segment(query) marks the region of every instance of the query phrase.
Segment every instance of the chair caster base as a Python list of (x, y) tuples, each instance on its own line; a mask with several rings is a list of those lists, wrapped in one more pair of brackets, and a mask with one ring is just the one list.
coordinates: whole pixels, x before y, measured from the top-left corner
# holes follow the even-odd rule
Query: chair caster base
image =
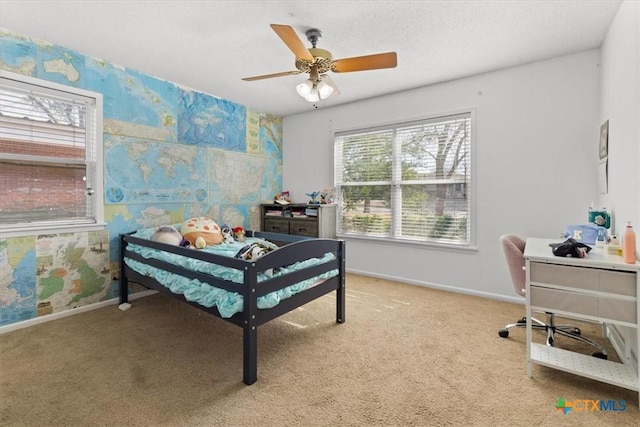
[(498, 331), (499, 336), (503, 338), (507, 338), (509, 335), (509, 331), (505, 329)]

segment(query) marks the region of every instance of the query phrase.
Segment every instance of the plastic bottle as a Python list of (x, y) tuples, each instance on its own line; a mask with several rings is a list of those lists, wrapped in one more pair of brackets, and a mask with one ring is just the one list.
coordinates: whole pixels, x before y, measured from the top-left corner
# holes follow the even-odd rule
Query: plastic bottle
[(595, 245), (596, 248), (604, 248), (606, 244), (606, 229), (602, 227), (598, 227), (596, 240)]
[(626, 225), (625, 233), (623, 239), (623, 258), (625, 263), (636, 264), (636, 236), (630, 221)]

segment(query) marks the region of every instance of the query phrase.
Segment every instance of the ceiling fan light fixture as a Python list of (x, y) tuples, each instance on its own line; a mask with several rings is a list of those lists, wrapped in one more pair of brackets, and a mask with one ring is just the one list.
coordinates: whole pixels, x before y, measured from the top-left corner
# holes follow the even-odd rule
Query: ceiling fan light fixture
[(389, 52), (355, 57), (351, 57), (334, 60), (331, 52), (317, 47), (318, 40), (322, 35), (320, 30), (313, 28), (306, 31), (307, 40), (311, 43), (312, 47), (307, 49), (292, 27), (287, 25), (271, 24), (270, 26), (295, 56), (295, 70), (244, 78), (241, 80), (252, 81), (305, 73), (309, 73), (309, 79), (296, 86), (297, 93), (308, 102), (314, 103), (340, 94), (340, 90), (326, 74), (328, 72), (342, 73), (389, 68), (397, 67), (397, 53)]
[(317, 102), (321, 99), (320, 98), (319, 92), (316, 86), (314, 85), (308, 95), (304, 97), (305, 100), (309, 102)]
[(306, 99), (310, 94), (311, 93), (314, 86), (314, 85), (311, 79), (307, 79), (309, 80), (306, 80), (302, 83), (296, 86), (296, 90), (298, 94), (302, 97)]
[(321, 99), (326, 99), (330, 97), (333, 93), (334, 92), (334, 88), (330, 85), (324, 81), (320, 80), (322, 81), (319, 81), (316, 87), (317, 87), (318, 92)]

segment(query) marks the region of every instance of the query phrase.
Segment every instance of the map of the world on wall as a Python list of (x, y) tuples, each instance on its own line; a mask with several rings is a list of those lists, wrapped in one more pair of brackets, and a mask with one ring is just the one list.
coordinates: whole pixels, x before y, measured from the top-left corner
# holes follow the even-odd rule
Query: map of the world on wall
[(104, 300), (114, 295), (108, 264), (109, 248), (108, 235), (106, 231), (82, 233), (57, 233), (34, 236), (10, 238), (0, 241), (0, 325), (8, 324)]
[(280, 160), (282, 157), (282, 148), (281, 144), (282, 138), (282, 116), (266, 115), (260, 120), (260, 133), (259, 138), (264, 148), (264, 155)]
[(108, 266), (109, 248), (108, 233), (104, 231), (82, 233), (60, 233), (36, 236), (36, 246), (38, 315), (44, 315), (97, 302), (110, 298), (111, 276)]
[(179, 142), (191, 145), (197, 145), (209, 148), (219, 148), (224, 150), (246, 152), (246, 107), (232, 102), (199, 92), (184, 90), (180, 90), (180, 104), (178, 116), (178, 138)]
[(89, 90), (104, 93), (103, 106), (105, 119), (113, 119), (129, 123), (158, 128), (168, 127), (173, 129), (172, 135), (175, 135), (176, 121), (176, 110), (178, 91), (177, 87), (169, 82), (157, 79), (128, 68), (118, 68), (112, 64), (93, 59), (88, 57), (85, 65), (84, 86)]
[(118, 261), (120, 256), (118, 239), (120, 235), (133, 232), (142, 228), (155, 227), (163, 225), (168, 225), (182, 222), (185, 217), (184, 204), (159, 204), (155, 205), (139, 204), (135, 204), (127, 205), (121, 204), (119, 205), (109, 205), (105, 206), (105, 220), (108, 224), (109, 234), (112, 241), (110, 257), (110, 261), (114, 263)]
[(34, 76), (37, 63), (37, 51), (35, 45), (31, 42), (13, 33), (0, 30), (0, 36), (9, 35), (0, 39), (2, 43), (0, 47), (0, 61), (3, 69), (23, 75)]
[(31, 236), (0, 240), (0, 326), (20, 321), (27, 320), (36, 316), (37, 303), (36, 290), (36, 267), (35, 238)]
[(210, 202), (215, 203), (246, 204), (257, 204), (264, 200), (272, 199), (273, 195), (280, 192), (281, 184), (278, 162), (273, 159), (266, 157), (240, 153), (236, 153), (223, 150), (211, 149), (209, 153), (209, 180)]
[(40, 78), (44, 78), (50, 81), (70, 86), (82, 87), (84, 83), (82, 80), (85, 75), (85, 57), (71, 50), (53, 45), (39, 47), (38, 52), (38, 56), (37, 73)]
[(105, 152), (105, 203), (182, 202), (201, 202), (207, 199), (206, 176), (206, 152), (204, 148), (192, 147), (169, 143), (152, 142), (135, 138), (105, 134), (104, 140)]

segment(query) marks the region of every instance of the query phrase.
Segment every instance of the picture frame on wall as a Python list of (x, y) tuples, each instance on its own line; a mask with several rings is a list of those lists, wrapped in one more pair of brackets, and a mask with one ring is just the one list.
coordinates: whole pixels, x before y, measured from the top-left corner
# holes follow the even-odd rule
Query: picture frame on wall
[(599, 156), (600, 160), (605, 160), (608, 156), (608, 141), (609, 119), (602, 124), (600, 128), (599, 151)]
[(599, 149), (599, 156), (598, 177), (600, 194), (608, 194), (608, 142), (609, 124), (609, 120), (607, 120), (600, 126)]

